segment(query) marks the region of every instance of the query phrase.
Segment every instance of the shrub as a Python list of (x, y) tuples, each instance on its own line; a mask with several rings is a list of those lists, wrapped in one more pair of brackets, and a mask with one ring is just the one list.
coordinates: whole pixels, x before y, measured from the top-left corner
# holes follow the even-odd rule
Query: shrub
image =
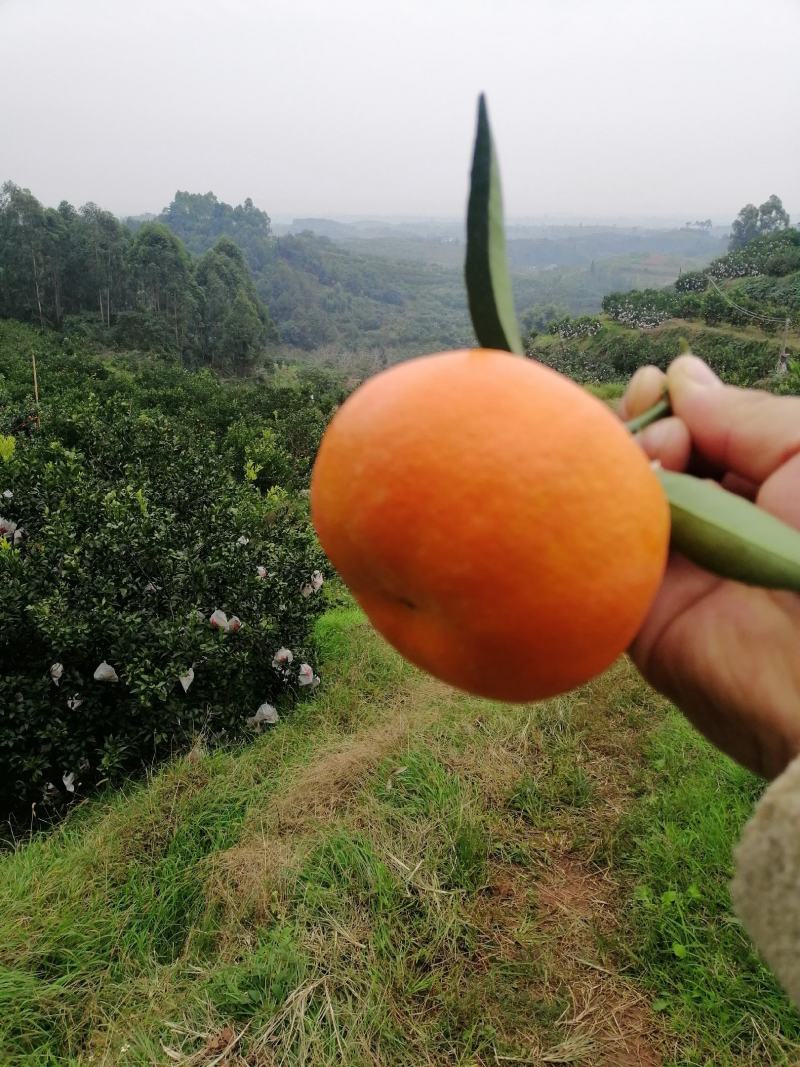
[(598, 384), (628, 379), (640, 366), (651, 364), (663, 369), (680, 353), (684, 341), (688, 341), (693, 352), (707, 361), (715, 371), (730, 383), (747, 386), (769, 379), (775, 371), (781, 346), (778, 341), (738, 338), (694, 327), (690, 330), (665, 327), (661, 329), (643, 332), (606, 327), (589, 339), (545, 345), (534, 343), (527, 349), (530, 356), (580, 382)]
[(701, 271), (690, 271), (679, 276), (674, 285), (676, 292), (684, 293), (691, 292), (704, 292), (709, 283), (707, 275)]
[[(309, 582), (324, 563), (309, 522), (307, 500), (275, 482), (264, 494), (231, 461), (231, 452), (191, 409), (178, 415), (141, 409), (140, 379), (111, 364), (96, 366), (87, 358), (81, 396), (76, 390), (81, 378), (71, 357), (56, 356), (57, 366), (43, 357), (43, 374), (63, 380), (67, 404), (59, 397), (41, 407), (41, 430), (11, 434), (16, 446), (0, 465), (0, 513), (7, 521), (0, 537), (0, 662), (0, 810), (7, 812), (56, 792), (65, 795), (81, 782), (85, 789), (102, 780), (114, 780), (188, 743), (200, 732), (213, 739), (233, 738), (252, 728), (246, 722), (264, 702), (286, 707), (302, 688), (299, 670), (312, 618), (321, 610), (321, 598)], [(25, 401), (26, 360), (8, 361), (0, 384), (0, 432)], [(209, 621), (215, 609), (241, 619), (241, 629), (215, 629)], [(273, 666), (273, 656), (282, 647), (294, 652), (292, 664)], [(101, 664), (109, 664), (118, 680), (98, 680), (96, 671)]]
[(778, 377), (774, 385), (774, 391), (779, 394), (783, 394), (800, 395), (800, 354), (795, 354), (789, 363), (786, 373)]
[(778, 256), (786, 255), (793, 258), (800, 245), (800, 230), (789, 228), (758, 236), (743, 248), (735, 250), (717, 259), (703, 272), (716, 279), (735, 278), (761, 274), (767, 272), (768, 264)]
[(673, 312), (674, 316), (680, 318), (689, 319), (699, 317), (702, 312), (704, 297), (700, 292), (693, 291), (676, 294)]
[(706, 295), (703, 301), (702, 315), (705, 321), (708, 325), (713, 325), (725, 321), (729, 318), (730, 306), (722, 296), (716, 290)]
[(611, 381), (619, 377), (603, 352), (598, 353), (596, 345), (584, 346), (578, 341), (559, 340), (555, 343), (545, 344), (537, 343), (536, 338), (530, 338), (526, 354), (544, 365), (580, 382), (602, 383)]
[(794, 247), (775, 254), (767, 259), (765, 265), (765, 273), (772, 276), (784, 276), (800, 270), (800, 247)]
[(600, 320), (593, 316), (586, 315), (573, 318), (567, 315), (551, 322), (548, 327), (548, 332), (564, 339), (572, 339), (582, 337), (589, 337), (599, 332), (602, 327)]
[(621, 293), (610, 293), (602, 301), (603, 310), (613, 319), (622, 325), (637, 329), (653, 329), (676, 314), (676, 298), (674, 293), (666, 289), (658, 290), (647, 289)]

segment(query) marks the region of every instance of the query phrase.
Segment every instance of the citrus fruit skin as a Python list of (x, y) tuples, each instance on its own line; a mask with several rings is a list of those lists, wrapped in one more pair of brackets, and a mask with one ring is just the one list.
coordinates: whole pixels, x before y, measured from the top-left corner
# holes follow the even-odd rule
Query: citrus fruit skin
[(409, 660), (448, 683), (481, 696), (511, 701), (539, 699), (569, 690), (605, 669), (632, 642), (662, 581), (669, 539), (669, 512), (665, 495), (645, 456), (614, 413), (567, 378), (532, 361), (494, 350), (472, 349), (426, 356), (399, 364), (366, 381), (343, 403), (324, 435), (311, 480), (312, 518), (324, 550), (378, 631)]

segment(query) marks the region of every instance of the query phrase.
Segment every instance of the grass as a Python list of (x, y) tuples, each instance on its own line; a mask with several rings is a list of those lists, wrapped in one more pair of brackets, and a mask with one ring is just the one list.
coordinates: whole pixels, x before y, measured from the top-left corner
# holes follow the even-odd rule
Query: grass
[(688, 1038), (684, 1058), (690, 1063), (712, 1062), (717, 1049), (723, 1046), (754, 1062), (781, 1062), (781, 1034), (800, 1037), (796, 1014), (755, 957), (745, 933), (731, 914), (728, 883), (732, 873), (731, 843), (736, 840), (764, 784), (704, 743), (683, 719), (673, 714), (651, 739), (646, 753), (648, 794), (623, 819), (619, 828), (620, 860), (636, 880), (635, 889), (628, 903), (628, 926), (635, 949), (633, 957), (636, 970), (656, 994), (656, 1009), (667, 1012), (675, 1029)]
[(603, 383), (589, 383), (582, 386), (593, 395), (607, 402), (612, 402), (620, 400), (624, 394), (627, 384), (626, 382), (618, 381)]
[(681, 1065), (789, 1064), (800, 1050), (800, 1022), (731, 917), (727, 889), (733, 842), (757, 795), (758, 783), (712, 751), (621, 660), (608, 675), (568, 697), (533, 706), (494, 705), (459, 695), (402, 664), (351, 607), (338, 607), (320, 620), (317, 636), (326, 679), (316, 697), (267, 734), (235, 751), (191, 754), (126, 793), (84, 804), (60, 829), (0, 858), (0, 1063), (5, 1067), (104, 1064), (258, 1067), (275, 1064), (486, 1065), (492, 1064)]

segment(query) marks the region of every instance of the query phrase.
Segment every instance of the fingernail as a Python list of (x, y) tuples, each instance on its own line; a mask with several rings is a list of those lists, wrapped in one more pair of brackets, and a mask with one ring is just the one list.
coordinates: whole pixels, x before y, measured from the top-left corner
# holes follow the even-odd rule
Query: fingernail
[(688, 354), (682, 356), (676, 361), (675, 368), (682, 376), (689, 379), (693, 384), (705, 387), (722, 384), (720, 380), (704, 361), (693, 355)]

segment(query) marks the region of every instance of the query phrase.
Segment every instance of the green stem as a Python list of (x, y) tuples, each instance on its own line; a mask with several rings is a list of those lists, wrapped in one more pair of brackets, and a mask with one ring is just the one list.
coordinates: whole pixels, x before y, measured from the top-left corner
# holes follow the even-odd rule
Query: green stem
[(671, 414), (671, 407), (669, 398), (665, 396), (654, 405), (637, 417), (626, 422), (625, 424), (628, 430), (633, 434), (637, 433), (659, 419)]

